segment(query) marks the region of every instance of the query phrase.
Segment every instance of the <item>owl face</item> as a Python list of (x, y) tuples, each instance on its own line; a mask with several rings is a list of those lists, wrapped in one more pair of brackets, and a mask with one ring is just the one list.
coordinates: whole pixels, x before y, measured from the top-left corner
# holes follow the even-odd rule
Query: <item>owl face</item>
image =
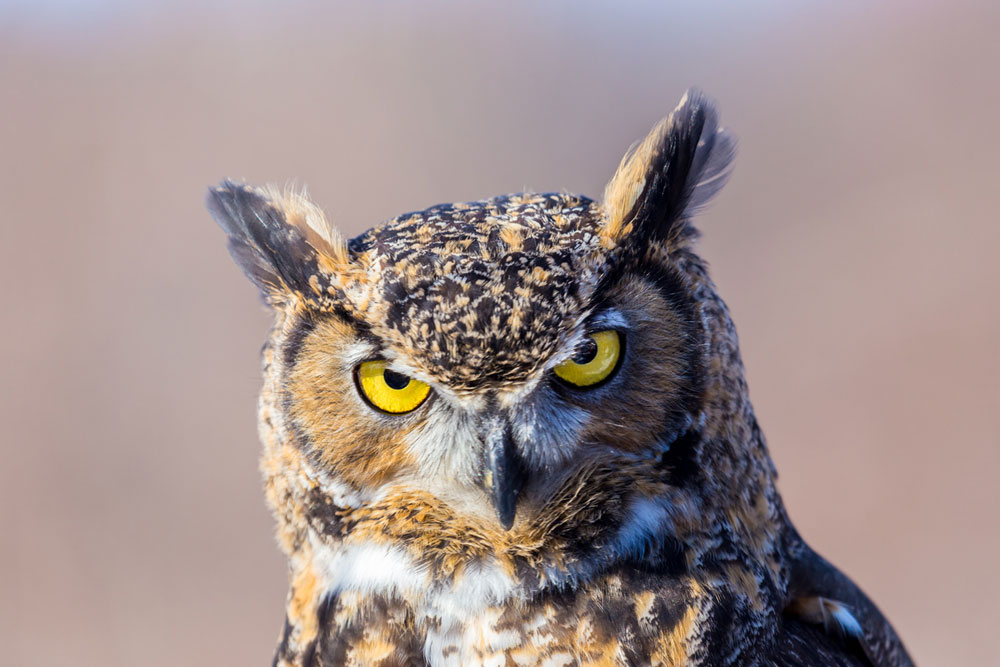
[[(227, 183), (210, 193), (209, 208), (229, 235), (231, 252), (279, 315), (270, 344), (277, 407), (283, 426), (315, 477), (350, 492), (356, 504), (377, 503), (390, 496), (456, 515), (478, 527), (538, 535), (551, 520), (552, 502), (568, 493), (599, 496), (607, 471), (648, 470), (696, 420), (703, 391), (706, 334), (690, 271), (688, 215), (721, 185), (733, 146), (701, 98), (688, 99), (621, 163), (601, 202), (563, 194), (523, 194), (433, 208), (395, 218), (346, 243), (316, 208), (301, 196)], [(609, 494), (628, 495), (620, 486), (649, 484), (650, 475), (633, 479), (622, 474)]]
[(289, 414), (303, 441), (323, 467), (355, 488), (373, 488), (404, 477), (435, 495), (464, 494), (463, 506), (493, 513), (509, 529), (519, 506), (538, 508), (576, 463), (611, 454), (638, 455), (680, 429), (693, 388), (697, 333), (681, 274), (653, 263), (639, 271), (622, 272), (602, 284), (600, 278), (613, 275), (614, 256), (600, 247), (599, 210), (590, 202), (551, 195), (492, 200), (467, 206), (442, 208), (387, 223), (350, 244), (373, 282), (365, 287), (364, 309), (351, 304), (349, 313), (305, 310), (294, 315), (294, 332), (285, 348)]

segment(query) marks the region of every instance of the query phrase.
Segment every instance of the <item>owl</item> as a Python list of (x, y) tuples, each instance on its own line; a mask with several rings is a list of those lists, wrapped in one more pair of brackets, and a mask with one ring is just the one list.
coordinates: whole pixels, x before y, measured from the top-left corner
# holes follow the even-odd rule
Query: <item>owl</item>
[(209, 191), (207, 207), (228, 236), (230, 253), (273, 309), (275, 319), (264, 352), (259, 424), (267, 500), (277, 519), (279, 544), (288, 557), (290, 586), (275, 665), (547, 666), (610, 665), (912, 665), (895, 631), (859, 587), (805, 544), (790, 521), (776, 487), (776, 472), (749, 398), (734, 325), (696, 250), (692, 217), (725, 183), (735, 143), (703, 94), (689, 90), (676, 109), (625, 155), (599, 201), (568, 194), (513, 194), (470, 203), (446, 204), (399, 216), (347, 241), (303, 194), (225, 182)]

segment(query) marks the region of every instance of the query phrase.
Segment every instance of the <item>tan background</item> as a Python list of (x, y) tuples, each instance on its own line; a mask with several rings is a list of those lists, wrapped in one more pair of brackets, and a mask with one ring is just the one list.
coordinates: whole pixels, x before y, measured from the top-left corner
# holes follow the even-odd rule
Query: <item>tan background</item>
[(223, 236), (201, 207), (205, 187), (225, 177), (304, 183), (350, 235), (389, 216), (443, 201), (468, 200), (526, 188), (599, 194), (623, 151), (696, 83), (719, 100), (724, 120), (742, 139), (732, 184), (701, 220), (703, 247), (740, 328), (751, 387), (793, 517), (809, 541), (858, 580), (887, 612), (922, 665), (998, 665), (1000, 405), (1000, 218), (1000, 11), (995, 3), (631, 3), (471, 3), (265, 4), (78, 2), (39, 4), (0, 1), (0, 274), (3, 303), (0, 471), (0, 663), (11, 665), (267, 665), (281, 623), (285, 574), (256, 474), (255, 396), (267, 315), (225, 252)]

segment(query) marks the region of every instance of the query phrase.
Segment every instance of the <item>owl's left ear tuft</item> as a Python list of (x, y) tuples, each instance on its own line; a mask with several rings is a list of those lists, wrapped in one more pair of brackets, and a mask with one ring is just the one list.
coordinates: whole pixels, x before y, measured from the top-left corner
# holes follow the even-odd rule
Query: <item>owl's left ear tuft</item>
[(330, 225), (320, 209), (301, 194), (289, 190), (281, 191), (274, 188), (258, 188), (240, 183), (226, 181), (209, 191), (205, 204), (215, 220), (229, 236), (229, 252), (247, 276), (260, 290), (264, 298), (273, 305), (281, 305), (296, 297), (308, 301), (323, 297), (332, 280), (351, 270), (351, 261), (346, 242), (338, 230)]
[(603, 233), (610, 246), (626, 244), (634, 248), (644, 248), (650, 243), (671, 243), (693, 236), (695, 232), (688, 223), (691, 217), (719, 191), (727, 179), (735, 152), (735, 141), (731, 134), (719, 127), (717, 114), (711, 102), (699, 91), (692, 89), (687, 92), (675, 110), (653, 128), (646, 138), (627, 153), (605, 190), (603, 203), (606, 219)]

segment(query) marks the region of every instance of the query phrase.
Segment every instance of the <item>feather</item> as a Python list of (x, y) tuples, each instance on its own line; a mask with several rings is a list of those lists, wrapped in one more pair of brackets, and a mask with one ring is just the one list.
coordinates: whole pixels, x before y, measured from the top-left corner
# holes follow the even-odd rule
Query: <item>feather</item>
[(321, 284), (327, 284), (331, 275), (348, 269), (350, 261), (346, 243), (342, 236), (326, 219), (322, 212), (303, 195), (286, 189), (283, 193), (273, 188), (258, 188), (226, 180), (219, 187), (209, 189), (206, 204), (212, 216), (229, 237), (228, 247), (233, 258), (270, 303), (280, 303), (295, 293), (305, 294), (316, 293)]
[(673, 240), (682, 236), (687, 221), (716, 195), (728, 178), (735, 153), (735, 140), (731, 133), (719, 127), (718, 115), (710, 101), (701, 92), (692, 89), (687, 92), (675, 110), (653, 128), (646, 138), (628, 152), (605, 189), (603, 205), (607, 218), (604, 231), (605, 237), (613, 244), (622, 243), (627, 237), (633, 246), (640, 247), (651, 241)]

